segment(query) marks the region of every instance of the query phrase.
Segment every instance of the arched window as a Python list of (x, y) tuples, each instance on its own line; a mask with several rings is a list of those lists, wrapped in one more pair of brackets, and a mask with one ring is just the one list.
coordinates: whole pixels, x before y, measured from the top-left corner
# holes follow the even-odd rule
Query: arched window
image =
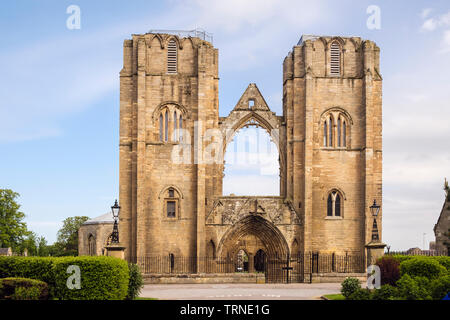
[(327, 200), (327, 216), (333, 216), (333, 203), (332, 196), (330, 193)]
[(182, 134), (183, 124), (183, 119), (182, 115), (180, 115), (179, 122), (179, 127), (180, 131), (179, 132), (179, 137), (181, 143), (182, 141), (182, 136), (183, 138)]
[(96, 255), (96, 251), (95, 240), (94, 236), (91, 233), (88, 238), (88, 254), (89, 256), (93, 256)]
[(341, 48), (338, 42), (336, 41), (335, 41), (331, 44), (330, 49), (330, 74), (335, 76), (339, 76), (341, 73)]
[(330, 217), (341, 217), (342, 215), (343, 204), (342, 200), (342, 196), (338, 191), (334, 190), (329, 193), (329, 194), (327, 198), (327, 216)]
[(341, 119), (339, 116), (338, 120), (337, 129), (337, 141), (338, 147), (341, 147)]
[(166, 110), (165, 114), (164, 129), (165, 133), (164, 131), (164, 141), (167, 142), (168, 140), (168, 122), (169, 114), (167, 110)]
[(344, 120), (343, 125), (343, 132), (342, 136), (343, 140), (343, 147), (346, 147), (347, 143), (346, 145), (346, 123)]
[(178, 119), (176, 111), (174, 111), (173, 116), (174, 122), (173, 120), (174, 126), (174, 131), (173, 135), (174, 137), (174, 141), (178, 141)]
[(348, 148), (350, 143), (349, 138), (350, 134), (349, 134), (351, 127), (347, 126), (352, 121), (348, 113), (344, 110), (340, 108), (334, 108), (324, 113), (321, 117), (321, 123), (323, 120), (323, 147), (334, 148), (339, 149)]
[(159, 119), (159, 138), (161, 142), (163, 141), (164, 137), (164, 128), (163, 115), (161, 112)]
[(328, 146), (331, 147), (333, 146), (333, 120), (332, 116), (330, 116), (329, 125), (329, 137)]
[(156, 124), (156, 127), (159, 127), (159, 141), (164, 142), (170, 142), (168, 141), (176, 142), (180, 141), (182, 135), (181, 131), (183, 124), (183, 110), (176, 105), (168, 104), (159, 110), (159, 124)]
[(168, 44), (167, 59), (167, 73), (172, 74), (176, 74), (177, 72), (177, 44), (175, 40), (171, 39)]
[(340, 210), (341, 208), (341, 198), (339, 194), (337, 192), (335, 199), (335, 216), (341, 216)]
[(165, 191), (164, 204), (164, 217), (170, 219), (179, 218), (179, 212), (180, 196), (178, 192), (175, 188), (169, 188)]

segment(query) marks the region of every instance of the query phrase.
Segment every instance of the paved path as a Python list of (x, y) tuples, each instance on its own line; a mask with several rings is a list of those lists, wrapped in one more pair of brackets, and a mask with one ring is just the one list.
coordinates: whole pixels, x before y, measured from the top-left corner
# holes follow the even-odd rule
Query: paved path
[(311, 300), (320, 299), (320, 296), (327, 294), (340, 293), (340, 283), (325, 283), (305, 284), (300, 284), (157, 284), (145, 285), (141, 293), (140, 297), (150, 297), (165, 300)]

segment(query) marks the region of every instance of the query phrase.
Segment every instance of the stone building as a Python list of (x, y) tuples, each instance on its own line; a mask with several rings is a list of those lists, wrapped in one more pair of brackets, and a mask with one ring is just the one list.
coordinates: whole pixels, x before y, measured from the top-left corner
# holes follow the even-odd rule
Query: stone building
[(447, 181), (445, 181), (445, 189), (444, 187), (446, 193), (443, 207), (440, 214), (437, 222), (434, 227), (434, 231), (436, 240), (434, 246), (436, 251), (440, 253), (445, 255), (449, 255), (450, 239), (450, 189), (448, 185)]
[(107, 244), (113, 228), (114, 221), (111, 213), (107, 213), (92, 219), (88, 220), (81, 225), (78, 232), (78, 251), (79, 255), (104, 255), (105, 251), (104, 249)]
[(9, 246), (8, 248), (0, 248), (0, 256), (12, 256), (13, 254), (12, 250)]
[[(126, 248), (125, 255), (128, 260), (149, 256), (198, 257), (197, 272), (206, 271), (200, 257), (233, 257), (243, 250), (249, 258), (262, 252), (269, 257), (306, 252), (365, 254), (371, 241), (373, 218), (369, 208), (374, 200), (382, 205), (382, 81), (379, 63), (380, 50), (374, 42), (356, 37), (302, 36), (283, 61), (283, 115), (277, 115), (271, 110), (255, 83), (249, 84), (234, 108), (226, 117), (219, 116), (218, 82), (219, 52), (204, 36), (157, 31), (145, 34), (137, 34), (123, 44), (123, 68), (120, 73), (120, 243)], [(278, 148), (280, 173), (280, 195), (271, 197), (245, 196), (223, 196), (222, 189), (225, 150), (237, 131), (246, 125), (256, 125), (268, 131)], [(381, 209), (377, 219), (380, 241), (382, 213)]]

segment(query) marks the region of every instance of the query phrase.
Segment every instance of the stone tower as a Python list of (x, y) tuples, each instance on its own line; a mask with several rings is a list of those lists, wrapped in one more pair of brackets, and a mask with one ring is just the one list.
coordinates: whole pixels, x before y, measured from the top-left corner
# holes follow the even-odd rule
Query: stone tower
[[(244, 250), (251, 261), (258, 252), (273, 256), (310, 252), (366, 254), (366, 246), (372, 242), (373, 219), (369, 208), (374, 199), (382, 204), (382, 143), (381, 77), (379, 71), (379, 48), (372, 42), (357, 38), (303, 36), (283, 62), (283, 116), (278, 116), (272, 112), (255, 84), (250, 84), (227, 117), (219, 117), (218, 92), (218, 50), (206, 39), (207, 33), (186, 34), (154, 31), (124, 41), (124, 64), (120, 76), (120, 241), (127, 249), (125, 253), (128, 260), (148, 256), (197, 257), (195, 272), (206, 272), (201, 257), (231, 257)], [(226, 147), (238, 130), (247, 125), (256, 125), (268, 131), (278, 148), (280, 171), (280, 197), (222, 196), (223, 160)], [(381, 240), (381, 210), (377, 222)]]
[[(131, 40), (124, 40), (124, 65), (120, 75), (120, 200), (121, 207), (120, 230), (120, 239), (128, 249), (125, 255), (129, 257), (160, 254), (171, 251), (176, 255), (190, 256), (203, 255), (197, 243), (197, 234), (203, 232), (204, 226), (205, 200), (207, 192), (206, 185), (212, 181), (214, 177), (208, 176), (204, 164), (194, 164), (194, 148), (189, 156), (191, 161), (187, 164), (177, 164), (171, 161), (172, 148), (182, 141), (194, 145), (194, 129), (203, 131), (209, 127), (218, 127), (218, 51), (208, 42), (196, 37), (183, 37), (161, 33), (151, 33), (142, 35), (133, 35)], [(190, 137), (180, 137), (181, 131), (176, 128), (181, 128), (190, 133)], [(173, 216), (164, 215), (168, 205), (174, 212)], [(194, 128), (194, 122), (201, 122), (202, 126)], [(173, 197), (173, 201), (165, 201)]]
[[(382, 83), (379, 65), (379, 48), (372, 41), (363, 41), (357, 37), (345, 38), (333, 37), (303, 36), (283, 62), (283, 111), (285, 118), (287, 138), (287, 165), (286, 194), (300, 210), (305, 220), (301, 247), (306, 251), (360, 251), (371, 241), (372, 223), (373, 219), (369, 208), (375, 199), (381, 204), (382, 196)], [(381, 226), (381, 210), (377, 221)]]

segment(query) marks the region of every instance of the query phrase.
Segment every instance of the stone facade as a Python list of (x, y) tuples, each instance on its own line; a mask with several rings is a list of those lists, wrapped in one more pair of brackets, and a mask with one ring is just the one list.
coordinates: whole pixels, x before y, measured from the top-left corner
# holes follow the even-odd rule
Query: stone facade
[[(255, 84), (250, 84), (228, 117), (219, 117), (218, 84), (218, 51), (211, 43), (196, 37), (185, 37), (163, 33), (147, 33), (124, 41), (124, 65), (120, 75), (120, 203), (121, 207), (119, 227), (121, 245), (126, 247), (125, 256), (130, 260), (136, 257), (155, 256), (221, 257), (234, 255), (242, 248), (250, 258), (260, 249), (269, 255), (303, 252), (348, 253), (365, 254), (365, 245), (370, 243), (373, 219), (369, 208), (375, 198), (382, 205), (382, 81), (379, 68), (379, 49), (374, 42), (355, 38), (303, 36), (283, 61), (283, 116), (278, 116), (272, 112)], [(223, 160), (226, 147), (238, 130), (247, 125), (256, 125), (268, 131), (278, 148), (280, 171), (280, 197), (226, 197), (222, 196)], [(377, 221), (381, 239), (381, 224), (382, 214), (381, 209)], [(199, 258), (197, 272), (205, 271)]]
[(441, 254), (445, 255), (449, 255), (450, 240), (449, 236), (450, 230), (450, 189), (446, 180), (445, 187), (446, 195), (445, 199), (444, 204), (437, 222), (434, 227), (434, 231), (436, 240), (434, 246), (435, 251)]
[(112, 232), (113, 224), (114, 223), (111, 212), (89, 220), (82, 224), (78, 231), (78, 251), (79, 255), (105, 255), (105, 247)]

